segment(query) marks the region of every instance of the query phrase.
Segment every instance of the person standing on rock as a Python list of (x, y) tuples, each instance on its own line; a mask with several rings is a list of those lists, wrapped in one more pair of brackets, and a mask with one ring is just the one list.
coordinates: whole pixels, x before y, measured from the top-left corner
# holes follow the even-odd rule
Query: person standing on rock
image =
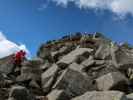
[(14, 56), (14, 66), (17, 67), (21, 67), (21, 63), (23, 62), (26, 57), (24, 56), (26, 56), (26, 52), (22, 50), (18, 51)]
[(16, 76), (20, 75), (20, 69), (22, 65), (22, 63), (26, 58), (26, 52), (23, 50), (19, 50), (21, 51), (16, 52), (13, 57), (13, 67), (11, 73), (10, 72), (9, 76), (12, 75), (10, 76), (14, 75)]

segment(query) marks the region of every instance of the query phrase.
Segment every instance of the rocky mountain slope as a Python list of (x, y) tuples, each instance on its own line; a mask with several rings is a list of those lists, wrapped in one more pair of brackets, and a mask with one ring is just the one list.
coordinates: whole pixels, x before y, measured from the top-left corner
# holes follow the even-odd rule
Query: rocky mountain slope
[(61, 39), (49, 41), (41, 46), (38, 51), (36, 57), (31, 60), (27, 60), (23, 62), (21, 68), (17, 67), (14, 71), (12, 74), (13, 69), (12, 56), (7, 57), (0, 60), (0, 100), (133, 100), (133, 48), (126, 43), (120, 45), (111, 41), (100, 33), (91, 34), (87, 34), (75, 33), (75, 34), (67, 36), (62, 37)]

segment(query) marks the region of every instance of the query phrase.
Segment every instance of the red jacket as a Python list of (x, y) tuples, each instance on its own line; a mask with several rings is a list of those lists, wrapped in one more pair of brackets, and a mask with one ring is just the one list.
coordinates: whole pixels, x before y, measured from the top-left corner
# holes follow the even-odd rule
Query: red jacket
[(15, 63), (20, 64), (23, 60), (25, 58), (26, 52), (21, 50), (22, 51), (17, 52), (15, 55)]

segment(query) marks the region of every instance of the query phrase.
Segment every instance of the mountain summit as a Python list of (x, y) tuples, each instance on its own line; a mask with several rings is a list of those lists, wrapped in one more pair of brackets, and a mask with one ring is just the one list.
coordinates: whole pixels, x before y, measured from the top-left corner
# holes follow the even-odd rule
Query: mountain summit
[(132, 91), (133, 93), (133, 50), (132, 46), (128, 45), (127, 43), (119, 44), (113, 42), (100, 33), (97, 32), (93, 34), (83, 33), (77, 33), (65, 36), (61, 38), (56, 40), (52, 40), (42, 44), (38, 50), (36, 57), (30, 60), (26, 60), (22, 63), (22, 67), (17, 67), (13, 70), (12, 55), (11, 55), (0, 60), (0, 87), (1, 85), (0, 92), (0, 100), (59, 100), (117, 100), (132, 100), (133, 98)]

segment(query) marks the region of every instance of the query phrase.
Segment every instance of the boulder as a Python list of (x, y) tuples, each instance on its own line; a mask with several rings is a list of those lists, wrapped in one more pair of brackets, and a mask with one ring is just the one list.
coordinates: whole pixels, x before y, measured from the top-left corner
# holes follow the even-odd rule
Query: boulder
[(24, 87), (20, 86), (13, 86), (10, 91), (9, 95), (9, 99), (7, 100), (35, 100), (35, 98), (31, 95), (33, 94), (29, 94), (31, 93)]
[(40, 81), (41, 77), (42, 70), (38, 67), (22, 67), (21, 69), (21, 73), (18, 77), (17, 75), (16, 81), (21, 82), (27, 81), (30, 80)]
[(93, 66), (95, 62), (92, 56), (91, 55), (88, 59), (84, 60), (81, 64), (82, 65), (86, 68), (83, 69), (86, 70), (90, 68), (91, 66), (92, 68), (92, 64)]
[(76, 63), (80, 64), (88, 58), (90, 57), (90, 53), (89, 52), (85, 52), (82, 54), (77, 56), (75, 60)]
[(112, 72), (110, 73), (109, 73), (100, 77), (96, 79), (96, 83), (98, 90), (111, 90), (109, 89), (114, 90), (118, 90), (126, 92), (124, 91), (128, 90), (128, 80), (124, 75), (119, 72)]
[(59, 50), (58, 50), (51, 52), (51, 54), (55, 63), (56, 62), (59, 60), (60, 60), (60, 59), (63, 55), (67, 54), (73, 50), (74, 49), (76, 48), (71, 44), (64, 44), (64, 46), (60, 47)]
[(106, 61), (104, 60), (94, 60), (96, 66), (99, 66), (105, 64)]
[(76, 63), (73, 63), (69, 65), (70, 70), (71, 69), (79, 72), (83, 72), (84, 66)]
[[(115, 57), (117, 65), (118, 63), (118, 68), (121, 70), (127, 70), (129, 68), (133, 68), (132, 65), (133, 67), (133, 52), (131, 50), (119, 47), (119, 48), (115, 53)], [(125, 61), (125, 59), (126, 59), (126, 60)]]
[(64, 69), (64, 73), (63, 71), (62, 73), (59, 77), (55, 84), (54, 84), (53, 88), (59, 89), (63, 89), (70, 92), (74, 96), (80, 95), (89, 90), (91, 90), (92, 87), (91, 82), (91, 81), (88, 76), (86, 76), (80, 72), (76, 70), (69, 68), (65, 70)]
[(99, 47), (95, 53), (95, 58), (98, 59), (107, 59), (110, 55), (110, 45), (108, 44), (103, 44), (99, 45)]
[(52, 92), (47, 95), (48, 100), (70, 100), (70, 95), (65, 92), (65, 90), (60, 90), (54, 89), (56, 90), (50, 91)]
[(57, 51), (51, 52), (53, 58), (56, 63), (63, 55), (67, 54), (73, 50), (74, 49), (76, 48), (71, 44), (68, 45), (66, 45), (62, 47)]
[(84, 48), (76, 48), (76, 49), (72, 51), (68, 54), (62, 57), (63, 58), (56, 63), (59, 64), (61, 63), (70, 64), (75, 61), (78, 55), (81, 55), (85, 53), (86, 52), (87, 52), (91, 53), (93, 50), (94, 49)]
[(92, 69), (88, 70), (88, 74), (92, 72), (96, 72), (97, 74), (96, 73), (96, 78), (100, 77), (109, 73), (115, 72), (119, 72), (120, 71), (116, 68), (115, 67), (114, 65), (110, 65), (107, 63), (102, 65), (96, 66), (94, 66), (90, 68)]
[(100, 91), (102, 92), (98, 91), (100, 92), (96, 91), (92, 91), (94, 92), (87, 92), (84, 94), (78, 97), (73, 98), (72, 100), (128, 100), (124, 94), (123, 92), (115, 91), (102, 91), (104, 92)]
[(59, 69), (57, 65), (55, 64), (53, 64), (46, 72), (42, 73), (41, 77), (41, 81), (42, 87), (44, 92), (46, 93), (50, 92), (51, 89), (56, 80), (57, 76), (58, 78), (58, 73)]
[(42, 83), (42, 84), (46, 84), (44, 83), (47, 82), (49, 78), (53, 76), (58, 70), (58, 66), (55, 64), (53, 64), (46, 72), (42, 73), (41, 77)]
[(111, 42), (111, 46), (110, 51), (112, 60), (111, 58), (111, 60), (113, 65), (117, 68), (119, 68), (119, 66), (116, 59), (116, 51), (118, 51), (119, 47), (116, 43)]

